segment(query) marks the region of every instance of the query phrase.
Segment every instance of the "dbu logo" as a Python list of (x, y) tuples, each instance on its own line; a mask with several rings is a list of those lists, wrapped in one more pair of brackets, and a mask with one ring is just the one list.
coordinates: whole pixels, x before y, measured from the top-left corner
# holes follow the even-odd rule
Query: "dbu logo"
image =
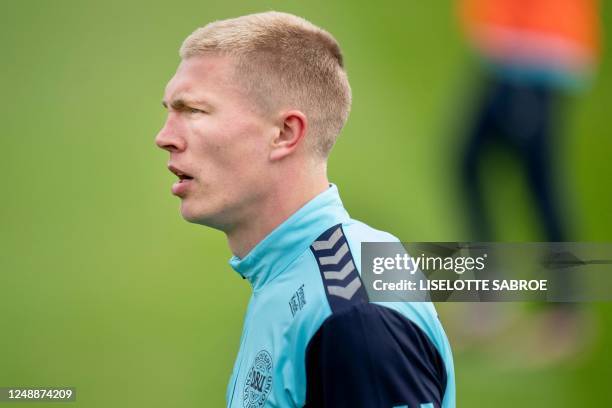
[(272, 358), (266, 350), (262, 350), (257, 353), (253, 364), (248, 372), (243, 391), (243, 408), (262, 408), (264, 405), (272, 386)]

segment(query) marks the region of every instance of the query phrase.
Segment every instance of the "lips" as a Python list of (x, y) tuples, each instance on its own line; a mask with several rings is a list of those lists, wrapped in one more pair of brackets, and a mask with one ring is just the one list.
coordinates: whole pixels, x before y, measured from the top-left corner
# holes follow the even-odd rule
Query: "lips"
[(193, 178), (192, 176), (180, 169), (170, 164), (167, 168), (179, 178), (179, 182), (182, 182), (186, 180), (192, 180)]
[(189, 174), (184, 171), (173, 165), (168, 165), (168, 169), (180, 179), (177, 182), (173, 184), (172, 189), (172, 193), (178, 196), (183, 197), (185, 194), (189, 185), (194, 178)]

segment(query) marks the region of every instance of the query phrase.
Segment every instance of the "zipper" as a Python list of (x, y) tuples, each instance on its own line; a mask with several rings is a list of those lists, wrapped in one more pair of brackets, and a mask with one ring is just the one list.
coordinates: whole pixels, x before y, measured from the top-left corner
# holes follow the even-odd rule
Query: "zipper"
[[(251, 322), (250, 318), (252, 306), (250, 301), (247, 309), (247, 313), (245, 317), (244, 330), (240, 344), (238, 354), (239, 362), (233, 384), (232, 389), (231, 395), (229, 401), (228, 408), (232, 407), (233, 401), (238, 380), (240, 376), (241, 368), (243, 364), (244, 356), (244, 346), (250, 330)], [(254, 303), (254, 298), (252, 300)]]

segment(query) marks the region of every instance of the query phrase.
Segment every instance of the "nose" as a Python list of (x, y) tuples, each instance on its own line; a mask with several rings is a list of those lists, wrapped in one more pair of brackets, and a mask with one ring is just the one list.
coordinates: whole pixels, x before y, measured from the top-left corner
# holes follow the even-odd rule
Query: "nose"
[(182, 137), (176, 124), (171, 117), (168, 117), (164, 126), (159, 132), (155, 138), (155, 142), (158, 147), (172, 153), (173, 152), (180, 152), (185, 150), (186, 146), (186, 140)]

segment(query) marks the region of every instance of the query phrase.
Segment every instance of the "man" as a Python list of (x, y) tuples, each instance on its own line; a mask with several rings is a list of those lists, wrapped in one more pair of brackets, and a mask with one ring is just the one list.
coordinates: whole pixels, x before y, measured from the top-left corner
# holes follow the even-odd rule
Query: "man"
[(339, 46), (330, 34), (298, 17), (284, 13), (268, 12), (215, 22), (195, 31), (185, 40), (180, 51), (182, 61), (166, 89), (163, 104), (168, 110), (167, 120), (155, 142), (170, 153), (168, 168), (180, 178), (171, 189), (181, 200), (181, 212), (185, 220), (223, 230), (234, 255), (229, 264), (254, 287), (247, 313), (239, 352), (227, 390), (227, 407), (454, 407), (454, 378), (450, 348), (431, 303), (370, 303), (359, 274), (361, 241), (398, 241), (394, 237), (349, 218), (339, 198), (337, 188), (329, 184), (326, 174), (326, 158), (347, 118), (350, 106), (351, 94)]

